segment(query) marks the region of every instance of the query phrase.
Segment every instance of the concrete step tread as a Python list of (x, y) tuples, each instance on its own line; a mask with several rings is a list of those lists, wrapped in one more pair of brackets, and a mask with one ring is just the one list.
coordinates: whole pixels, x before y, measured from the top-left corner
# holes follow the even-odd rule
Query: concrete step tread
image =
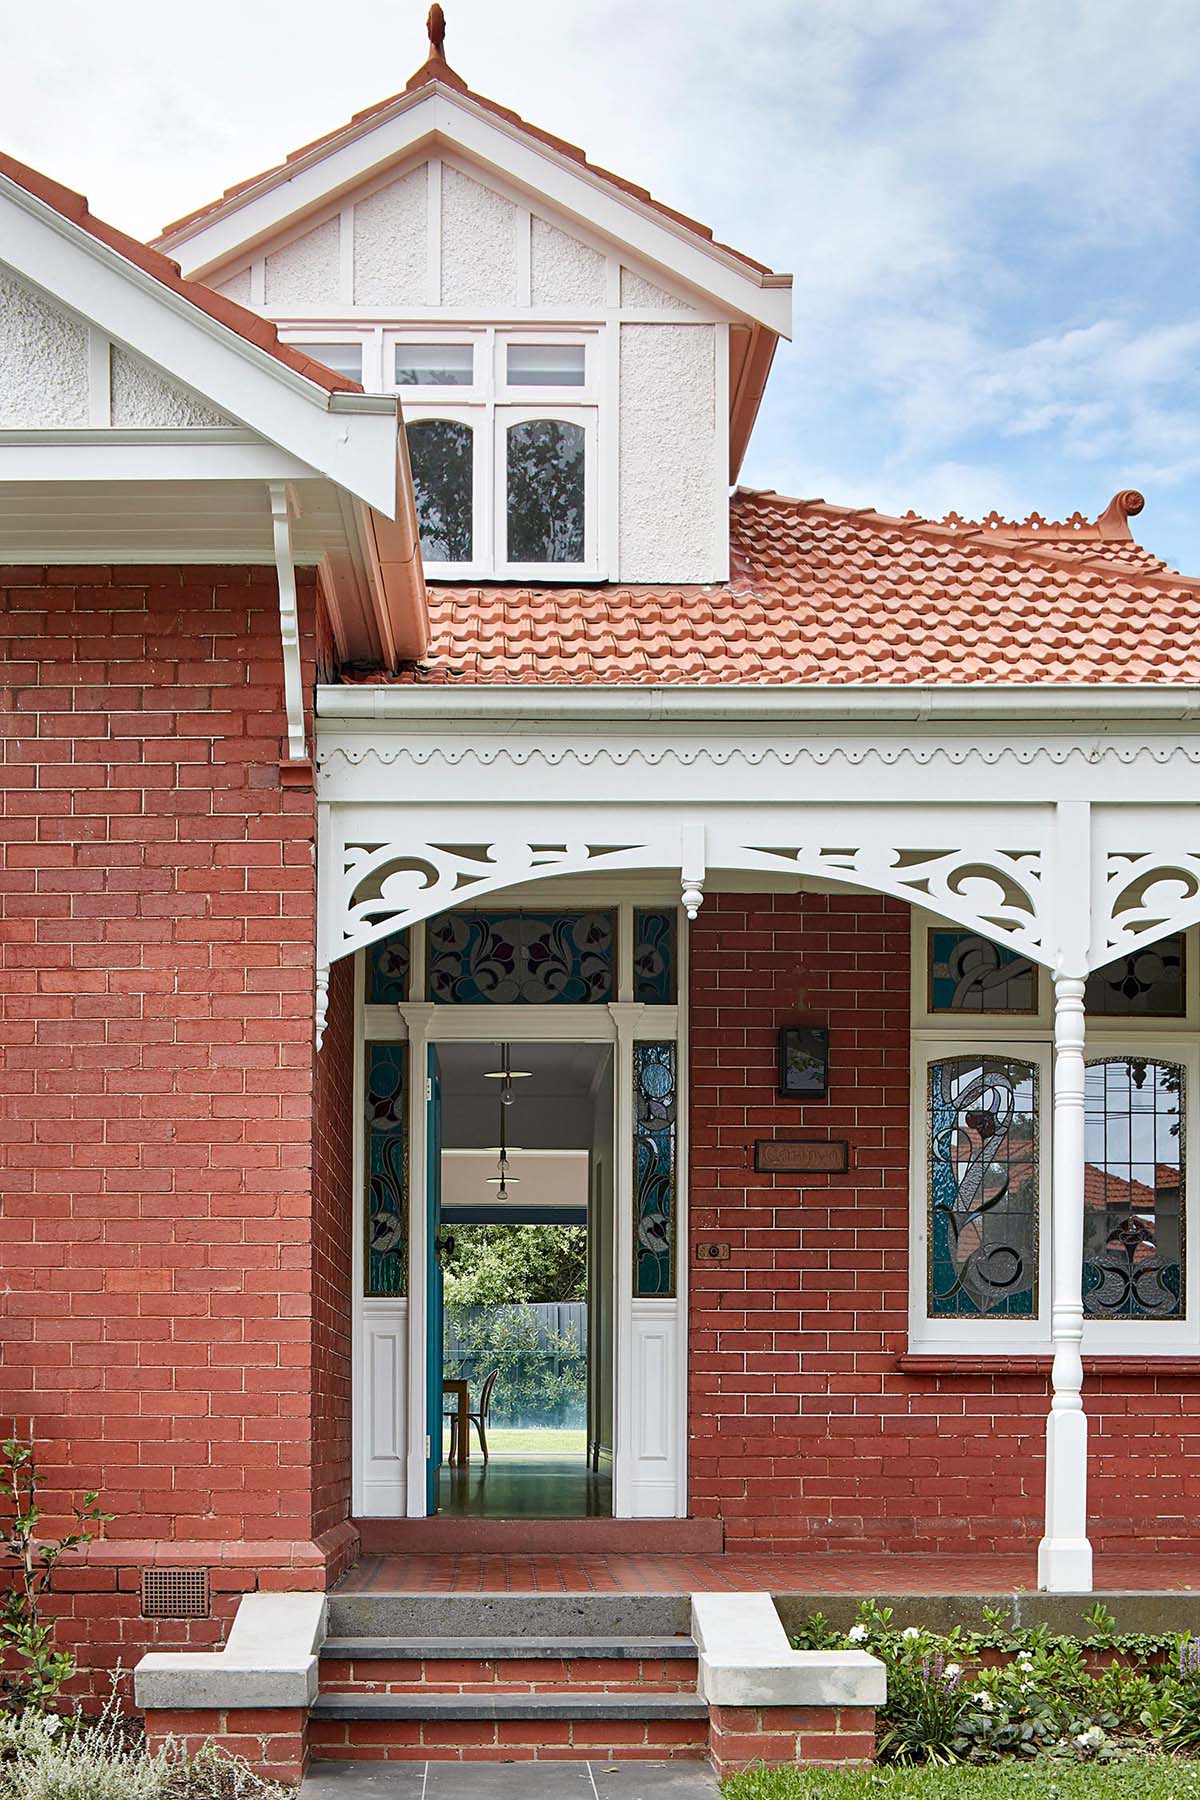
[(430, 1637), (347, 1636), (326, 1638), (320, 1652), (321, 1657), (328, 1660), (477, 1661), (606, 1659), (693, 1660), (697, 1657), (696, 1645), (690, 1637), (629, 1635), (617, 1638), (569, 1637), (517, 1637), (509, 1636), (448, 1638)]
[(321, 1694), (309, 1709), (313, 1719), (381, 1721), (441, 1718), (462, 1720), (581, 1719), (706, 1719), (708, 1706), (693, 1697), (668, 1694), (611, 1694), (581, 1689), (564, 1693), (487, 1695), (433, 1694), (416, 1696)]

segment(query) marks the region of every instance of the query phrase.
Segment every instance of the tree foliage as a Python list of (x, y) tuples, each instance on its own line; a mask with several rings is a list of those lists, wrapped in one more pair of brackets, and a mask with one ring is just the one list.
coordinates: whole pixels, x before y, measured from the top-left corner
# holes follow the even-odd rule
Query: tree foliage
[(445, 1278), (445, 1299), (448, 1307), (577, 1302), (587, 1299), (587, 1231), (580, 1225), (456, 1225), (443, 1231), (443, 1266)]

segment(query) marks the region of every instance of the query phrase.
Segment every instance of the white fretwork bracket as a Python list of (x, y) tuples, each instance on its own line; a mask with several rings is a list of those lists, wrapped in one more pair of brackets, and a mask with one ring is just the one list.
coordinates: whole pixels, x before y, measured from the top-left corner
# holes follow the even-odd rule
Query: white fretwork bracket
[(278, 581), (279, 611), (289, 758), (297, 762), (307, 757), (305, 730), (301, 656), (295, 567), (292, 544), (287, 486), (283, 483), (268, 483), (272, 520), (274, 555)]

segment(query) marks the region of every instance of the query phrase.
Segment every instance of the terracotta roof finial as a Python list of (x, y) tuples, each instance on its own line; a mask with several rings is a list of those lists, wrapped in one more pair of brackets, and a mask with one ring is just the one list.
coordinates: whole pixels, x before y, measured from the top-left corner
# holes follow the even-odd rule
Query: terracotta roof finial
[(441, 5), (435, 0), (429, 11), (426, 22), (431, 56), (443, 58), (446, 26), (444, 11)]
[(1136, 489), (1120, 490), (1114, 495), (1107, 508), (1099, 516), (1096, 523), (1103, 538), (1133, 540), (1133, 534), (1128, 523), (1129, 517), (1138, 515), (1145, 507), (1145, 496)]

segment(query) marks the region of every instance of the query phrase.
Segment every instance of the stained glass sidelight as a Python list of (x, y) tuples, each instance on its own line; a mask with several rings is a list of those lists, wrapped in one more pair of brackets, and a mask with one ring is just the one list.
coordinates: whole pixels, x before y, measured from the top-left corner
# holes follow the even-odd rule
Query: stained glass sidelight
[(634, 1296), (668, 1298), (675, 1295), (675, 1259), (677, 1163), (677, 1104), (676, 1045), (672, 1042), (636, 1042), (633, 1051), (635, 1133)]
[(934, 1013), (971, 1012), (986, 1014), (1034, 1014), (1038, 1005), (1037, 969), (1031, 960), (1010, 949), (1001, 947), (979, 934), (935, 928), (929, 932), (929, 1010)]
[(1000, 1055), (947, 1057), (929, 1067), (928, 1305), (930, 1318), (1033, 1318), (1037, 1312), (1039, 1175), (1037, 1119), (1038, 1075), (1032, 1064)]
[(1126, 1056), (1090, 1062), (1085, 1076), (1085, 1208), (1083, 1286), (1085, 1315), (1092, 1318), (1134, 1320), (1184, 1318), (1185, 1216), (1184, 1194), (1185, 1132), (1182, 1066), (1173, 1063)]
[(674, 909), (634, 909), (634, 937), (633, 960), (634, 999), (644, 1004), (657, 1005), (672, 1005), (676, 998), (675, 939), (676, 915)]
[(473, 525), (473, 465), (474, 433), (467, 423), (446, 419), (415, 421), (406, 428), (422, 555), (430, 562), (471, 562), (474, 552)]
[(1088, 978), (1085, 993), (1085, 1008), (1088, 1013), (1099, 1016), (1139, 1016), (1180, 1019), (1186, 1012), (1185, 961), (1185, 937), (1180, 932), (1134, 951), (1095, 971)]
[(507, 433), (507, 555), (510, 563), (579, 563), (585, 559), (585, 432), (581, 425), (557, 419), (535, 419), (509, 426)]
[(369, 1043), (366, 1047), (365, 1084), (365, 1128), (367, 1161), (364, 1292), (367, 1297), (397, 1297), (407, 1293), (408, 1155), (406, 1045), (402, 1043)]
[(407, 933), (401, 932), (369, 946), (367, 953), (366, 999), (368, 1004), (395, 1004), (407, 1000), (409, 989), (410, 944)]
[(444, 915), (430, 923), (427, 934), (428, 994), (438, 1004), (571, 1004), (606, 1003), (616, 998), (615, 916), (610, 910), (572, 913), (456, 913)]

